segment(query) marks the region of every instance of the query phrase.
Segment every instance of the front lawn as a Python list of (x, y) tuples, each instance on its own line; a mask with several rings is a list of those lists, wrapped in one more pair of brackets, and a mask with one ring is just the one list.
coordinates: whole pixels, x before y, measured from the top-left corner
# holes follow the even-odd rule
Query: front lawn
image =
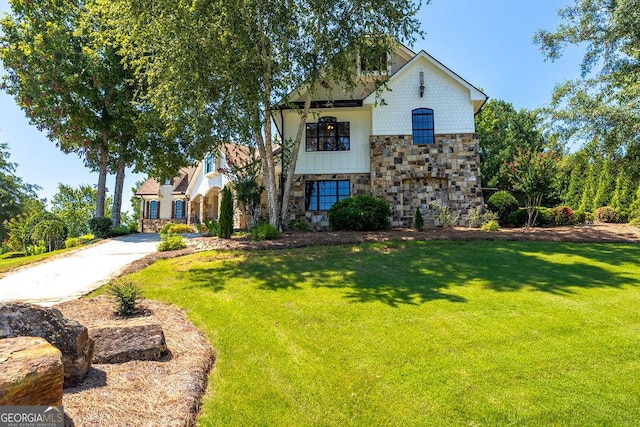
[(182, 306), (196, 326), (207, 334), (218, 354), (199, 420), (200, 425), (366, 426), (381, 425), (485, 426), (508, 425), (640, 425), (640, 246), (631, 244), (579, 244), (536, 242), (480, 242), (418, 241), (311, 248), (268, 252), (208, 252), (159, 262), (129, 277), (144, 287), (145, 296)]

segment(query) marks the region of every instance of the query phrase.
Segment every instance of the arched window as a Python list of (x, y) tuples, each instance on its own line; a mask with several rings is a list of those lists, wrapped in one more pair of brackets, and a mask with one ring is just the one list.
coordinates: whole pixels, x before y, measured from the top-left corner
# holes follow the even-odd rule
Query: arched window
[(184, 217), (184, 203), (186, 203), (182, 200), (177, 200), (176, 202), (175, 200), (174, 213), (174, 217), (177, 219), (183, 219)]
[(148, 209), (150, 219), (158, 219), (159, 217), (159, 201), (154, 200), (149, 202), (149, 211)]
[(435, 142), (434, 125), (433, 109), (426, 108), (412, 109), (412, 124), (413, 144), (431, 144)]

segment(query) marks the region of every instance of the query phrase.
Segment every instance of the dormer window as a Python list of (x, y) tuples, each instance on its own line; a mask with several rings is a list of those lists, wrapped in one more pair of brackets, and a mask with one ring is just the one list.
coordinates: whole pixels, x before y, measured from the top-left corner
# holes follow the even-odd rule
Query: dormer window
[(358, 56), (358, 74), (362, 76), (381, 76), (390, 74), (389, 66), (390, 60), (390, 55), (384, 47), (380, 46), (379, 47), (371, 46), (371, 47), (361, 50)]
[(306, 123), (306, 151), (345, 151), (350, 150), (350, 122), (338, 122), (336, 117), (327, 116), (319, 118), (318, 123)]

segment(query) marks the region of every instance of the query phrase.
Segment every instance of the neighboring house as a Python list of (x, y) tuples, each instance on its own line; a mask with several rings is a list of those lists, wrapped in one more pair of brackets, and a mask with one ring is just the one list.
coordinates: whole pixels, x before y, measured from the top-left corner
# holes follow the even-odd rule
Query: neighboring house
[[(391, 203), (393, 227), (411, 227), (417, 207), (425, 217), (425, 225), (438, 225), (434, 212), (428, 208), (433, 201), (460, 215), (458, 225), (467, 224), (469, 209), (483, 207), (480, 177), (479, 144), (474, 125), (474, 118), (488, 98), (485, 94), (425, 52), (415, 53), (401, 45), (392, 53), (376, 62), (354, 60), (361, 84), (353, 91), (347, 92), (340, 88), (318, 90), (300, 148), (291, 195), (290, 220), (306, 221), (316, 228), (328, 228), (327, 212), (333, 203), (351, 195), (370, 194), (381, 197)], [(273, 117), (283, 141), (295, 137), (301, 118), (295, 110), (281, 104), (280, 110)], [(288, 100), (302, 106), (306, 92), (302, 89), (292, 92)], [(375, 79), (385, 78), (387, 86), (377, 98), (375, 91)]]
[[(158, 232), (167, 222), (199, 225), (203, 223), (205, 219), (218, 219), (221, 200), (222, 189), (230, 182), (228, 177), (220, 171), (229, 164), (243, 165), (249, 158), (249, 151), (247, 147), (231, 144), (224, 144), (219, 155), (210, 153), (196, 166), (182, 168), (177, 176), (161, 184), (156, 179), (150, 178), (145, 181), (135, 194), (140, 198), (141, 208), (141, 218), (139, 222), (138, 232)], [(236, 210), (234, 221), (236, 229), (244, 226), (244, 219), (240, 212)]]

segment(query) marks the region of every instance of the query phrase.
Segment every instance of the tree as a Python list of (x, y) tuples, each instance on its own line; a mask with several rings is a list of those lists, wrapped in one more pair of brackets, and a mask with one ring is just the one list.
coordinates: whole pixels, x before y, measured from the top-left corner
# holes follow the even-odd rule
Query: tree
[(509, 181), (512, 190), (523, 195), (528, 215), (528, 220), (527, 225), (532, 226), (535, 222), (537, 215), (537, 207), (540, 206), (542, 199), (551, 187), (556, 176), (558, 163), (558, 157), (556, 153), (550, 151), (542, 152), (537, 152), (529, 148), (525, 149), (518, 148), (517, 153), (511, 162), (503, 164), (503, 172)]
[(583, 46), (585, 53), (581, 66), (582, 78), (557, 85), (553, 95), (551, 107), (547, 111), (558, 133), (566, 139), (576, 138), (591, 141), (597, 138), (603, 152), (617, 151), (624, 156), (640, 151), (640, 111), (637, 107), (640, 103), (640, 20), (637, 0), (575, 0), (573, 5), (560, 9), (558, 13), (561, 20), (554, 32), (540, 30), (533, 39), (539, 44), (544, 55), (551, 60), (559, 58), (568, 45)]
[(475, 118), (475, 123), (480, 143), (480, 152), (482, 181), (484, 186), (502, 189), (507, 189), (509, 184), (505, 175), (500, 172), (504, 163), (512, 160), (518, 149), (531, 149), (537, 152), (541, 151), (548, 145), (541, 131), (542, 120), (537, 112), (524, 109), (517, 111), (512, 104), (505, 101), (492, 99), (487, 102)]
[(228, 163), (226, 168), (222, 168), (222, 172), (229, 178), (233, 185), (234, 193), (235, 198), (247, 219), (247, 224), (250, 228), (256, 225), (258, 207), (259, 209), (262, 194), (265, 188), (259, 182), (259, 178), (261, 167), (261, 163), (255, 156), (255, 149), (250, 149), (248, 158), (241, 164)]
[(7, 239), (7, 232), (4, 226), (4, 222), (23, 213), (26, 209), (25, 203), (30, 199), (36, 199), (36, 191), (40, 190), (39, 186), (26, 183), (19, 177), (15, 175), (17, 165), (9, 161), (10, 155), (7, 143), (0, 143), (0, 240)]
[(220, 211), (220, 215), (218, 227), (218, 237), (223, 238), (230, 238), (233, 232), (233, 197), (231, 192), (227, 185), (225, 186), (222, 192), (222, 197)]
[[(342, 85), (347, 88), (356, 84), (354, 62), (357, 52), (372, 48), (382, 48), (386, 53), (394, 46), (395, 40), (412, 40), (419, 24), (415, 17), (418, 8), (409, 0), (367, 0), (359, 2), (339, 0), (300, 0), (290, 1), (248, 0), (202, 1), (176, 4), (172, 1), (137, 2), (129, 0), (98, 1), (116, 23), (114, 38), (123, 46), (122, 53), (148, 89), (146, 99), (174, 123), (185, 125), (194, 131), (194, 144), (188, 153), (193, 156), (212, 150), (212, 146), (228, 140), (256, 147), (259, 153), (267, 196), (269, 219), (274, 226), (286, 225), (288, 199), (300, 143), (314, 93), (321, 81), (326, 86)], [(282, 104), (296, 109), (302, 119), (283, 171), (287, 172), (281, 202), (278, 196), (275, 154), (278, 148), (273, 142), (272, 125), (274, 106), (282, 100)], [(292, 89), (303, 85), (306, 99), (303, 106), (289, 104), (287, 96)]]
[[(90, 232), (88, 222), (94, 215), (94, 211), (98, 195), (98, 191), (94, 187), (87, 185), (80, 185), (77, 189), (59, 182), (58, 187), (58, 191), (53, 197), (51, 201), (51, 211), (56, 215), (67, 225), (70, 237), (77, 237)], [(109, 203), (108, 197), (106, 202)]]

